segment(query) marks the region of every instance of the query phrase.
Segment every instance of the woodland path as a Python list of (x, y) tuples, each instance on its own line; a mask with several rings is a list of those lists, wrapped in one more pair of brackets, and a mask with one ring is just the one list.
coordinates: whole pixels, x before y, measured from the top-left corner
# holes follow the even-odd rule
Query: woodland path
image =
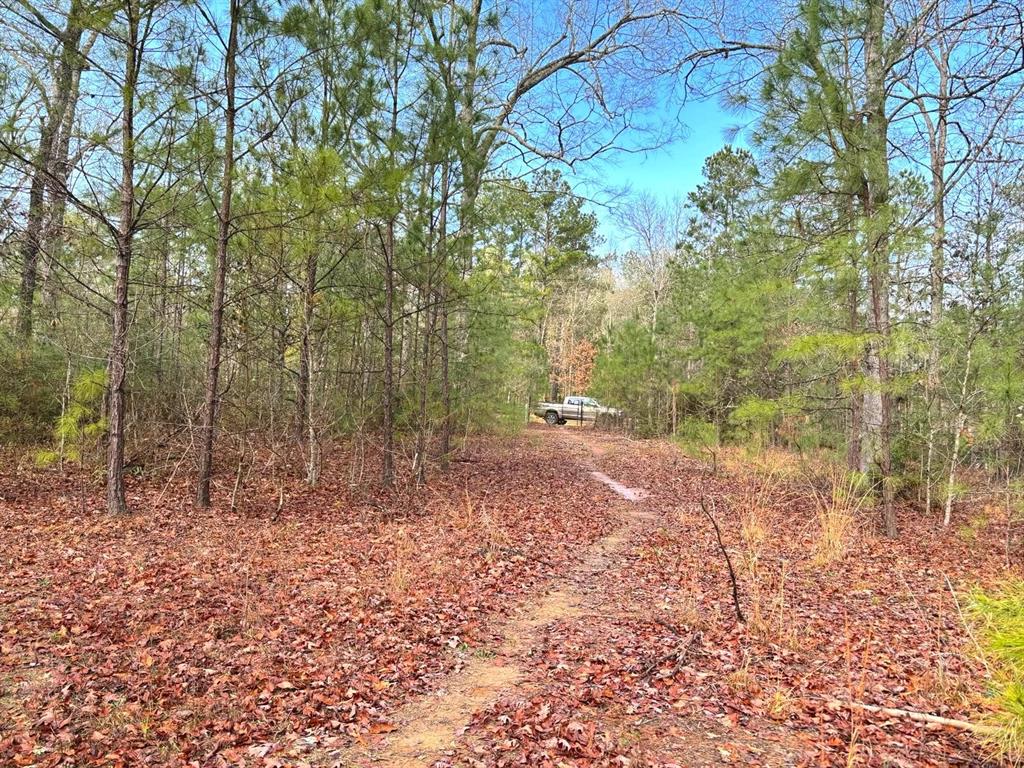
[[(696, 508), (700, 490), (692, 486), (684, 498), (644, 487), (643, 473), (633, 472), (634, 441), (583, 430), (542, 428), (528, 432), (528, 439), (559, 442), (568, 471), (609, 488), (606, 504), (618, 522), (612, 531), (585, 550), (570, 570), (518, 605), (514, 613), (497, 631), (504, 641), (495, 648), (476, 652), (434, 692), (405, 704), (392, 717), (393, 732), (333, 754), (321, 764), (348, 767), (438, 768), (502, 764), (495, 745), (516, 743), (504, 735), (507, 729), (523, 729), (542, 745), (525, 764), (547, 764), (544, 754), (576, 754), (588, 766), (628, 752), (636, 756), (630, 761), (607, 764), (639, 766), (706, 766), (727, 764), (740, 755), (771, 766), (795, 765), (794, 751), (782, 746), (784, 738), (767, 741), (737, 732), (729, 721), (722, 723), (681, 711), (652, 715), (607, 685), (594, 709), (574, 705), (559, 718), (547, 713), (562, 700), (574, 699), (562, 679), (572, 667), (582, 686), (591, 686), (615, 665), (605, 663), (608, 652), (618, 644), (625, 650), (620, 661), (653, 686), (663, 667), (681, 666), (702, 642), (701, 633), (677, 627), (675, 609), (645, 588), (633, 572), (665, 530), (676, 527), (680, 503)], [(648, 640), (661, 633), (663, 646), (652, 653)], [(549, 764), (572, 766), (576, 761), (557, 758)], [(530, 723), (514, 723), (528, 711)], [(652, 763), (648, 759), (654, 752), (664, 757)], [(706, 563), (713, 572), (720, 563)]]
[(539, 439), (564, 441), (575, 450), (567, 451), (567, 471), (590, 474), (595, 483), (605, 483), (617, 496), (610, 504), (619, 524), (611, 533), (593, 544), (566, 577), (554, 580), (546, 591), (517, 607), (516, 615), (499, 628), (505, 642), (491, 652), (474, 655), (439, 691), (406, 704), (395, 715), (396, 730), (374, 745), (367, 744), (332, 755), (334, 764), (392, 766), (396, 768), (429, 768), (443, 761), (472, 722), (473, 715), (502, 697), (527, 697), (538, 683), (533, 676), (537, 653), (554, 624), (583, 617), (600, 619), (616, 612), (630, 611), (628, 595), (608, 595), (600, 578), (620, 566), (622, 549), (657, 523), (657, 514), (646, 506), (647, 489), (629, 487), (602, 472), (597, 466), (605, 448), (602, 439), (596, 435), (566, 430), (544, 434)]

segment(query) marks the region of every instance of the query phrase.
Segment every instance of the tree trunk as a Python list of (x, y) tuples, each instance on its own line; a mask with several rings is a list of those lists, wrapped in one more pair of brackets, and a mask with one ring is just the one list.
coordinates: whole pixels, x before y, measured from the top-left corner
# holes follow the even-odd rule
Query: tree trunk
[(93, 31), (85, 45), (81, 44), (82, 30), (76, 28), (74, 33), (66, 38), (64, 55), (72, 74), (69, 94), (65, 105), (62, 123), (57, 132), (53, 149), (52, 172), (48, 177), (48, 219), (45, 227), (44, 254), (46, 267), (42, 288), (44, 302), (51, 314), (51, 322), (56, 322), (58, 282), (54, 275), (63, 260), (65, 233), (64, 229), (68, 197), (67, 184), (70, 176), (71, 166), (69, 160), (71, 134), (74, 128), (80, 94), (80, 80), (82, 72), (98, 36), (98, 32)]
[(442, 470), (447, 470), (449, 465), (451, 401), (451, 392), (449, 376), (448, 300), (449, 275), (447, 249), (448, 210), (450, 194), (450, 164), (447, 160), (442, 165), (442, 174), (440, 196), (440, 207), (438, 217), (438, 237), (437, 246), (440, 277), (436, 313), (440, 313), (440, 332), (439, 336), (440, 356), (440, 381), (442, 405), (442, 422), (440, 426), (440, 465)]
[(884, 59), (884, 33), (886, 0), (867, 0), (864, 48), (866, 82), (865, 101), (867, 146), (863, 164), (865, 188), (865, 222), (873, 330), (877, 340), (873, 344), (877, 362), (875, 371), (880, 407), (876, 462), (882, 485), (882, 512), (884, 533), (890, 537), (897, 535), (892, 474), (891, 446), (892, 428), (892, 397), (890, 383), (890, 354), (891, 330), (889, 312), (889, 180), (886, 102), (886, 63)]
[(121, 127), (122, 141), (120, 204), (120, 219), (116, 242), (117, 247), (112, 325), (112, 340), (108, 369), (109, 400), (107, 462), (107, 507), (110, 514), (121, 515), (128, 513), (124, 485), (124, 473), (126, 402), (126, 382), (128, 357), (129, 303), (129, 283), (135, 222), (135, 200), (134, 171), (135, 161), (134, 100), (139, 68), (137, 59), (140, 55), (137, 49), (139, 20), (134, 0), (125, 0), (127, 31)]
[(305, 441), (309, 426), (309, 410), (312, 343), (312, 326), (317, 276), (317, 255), (315, 250), (310, 250), (307, 259), (303, 289), (303, 308), (298, 379), (296, 384), (295, 431), (296, 442), (301, 446)]
[(228, 265), (228, 251), (231, 232), (231, 213), (233, 181), (235, 117), (235, 65), (239, 9), (239, 0), (231, 0), (229, 4), (230, 22), (225, 58), (225, 83), (226, 99), (224, 152), (221, 196), (215, 261), (204, 409), (200, 440), (197, 504), (204, 508), (209, 506), (217, 409), (219, 404), (219, 375), (221, 359), (226, 276)]
[(946, 183), (945, 168), (948, 134), (948, 64), (946, 56), (934, 57), (939, 67), (938, 98), (938, 113), (934, 127), (930, 131), (930, 152), (933, 216), (933, 229), (931, 239), (931, 258), (929, 268), (929, 330), (925, 401), (928, 425), (925, 466), (926, 510), (931, 510), (932, 492), (932, 476), (937, 428), (942, 416), (936, 412), (938, 407), (939, 369), (940, 364), (938, 330), (943, 310), (944, 286), (946, 218), (945, 213)]
[(392, 487), (394, 480), (394, 322), (394, 306), (395, 286), (394, 265), (395, 223), (393, 218), (388, 221), (384, 249), (385, 306), (384, 311), (384, 380), (382, 485), (386, 488)]
[(451, 388), (449, 368), (450, 343), (449, 345), (448, 299), (447, 284), (442, 289), (440, 312), (441, 310), (441, 327), (440, 332), (442, 421), (440, 429), (440, 465), (442, 470), (448, 470), (450, 457), (452, 404), (451, 399)]
[[(862, 462), (862, 441), (864, 425), (864, 394), (862, 386), (858, 385), (851, 388), (850, 397), (850, 418), (847, 449), (847, 467), (852, 471), (863, 471)], [(860, 332), (860, 323), (858, 309), (858, 291), (854, 286), (849, 293), (850, 317), (850, 331), (855, 334)], [(860, 377), (862, 360), (856, 359), (851, 361), (849, 368), (851, 376), (856, 379)], [(854, 279), (859, 280), (855, 270)]]
[(427, 478), (426, 461), (429, 426), (427, 414), (430, 379), (431, 340), (433, 336), (436, 313), (436, 309), (432, 309), (431, 305), (434, 301), (433, 288), (428, 276), (428, 284), (425, 292), (426, 310), (425, 326), (422, 341), (422, 359), (420, 368), (419, 395), (417, 426), (416, 465), (416, 480), (419, 485), (425, 485)]
[[(677, 394), (678, 386), (678, 382), (674, 381), (670, 384), (671, 407), (671, 432), (672, 436), (676, 436), (678, 429), (678, 398)], [(596, 418), (595, 420), (595, 427), (596, 425)]]
[(318, 486), (321, 470), (321, 455), (319, 434), (314, 416), (314, 367), (311, 363), (309, 370), (307, 407), (307, 438), (308, 442), (307, 451), (307, 485), (314, 488)]
[(29, 205), (24, 239), (21, 250), (21, 277), (18, 308), (17, 333), (20, 339), (27, 343), (33, 335), (34, 303), (39, 271), (39, 258), (42, 247), (44, 223), (46, 218), (45, 191), (54, 184), (54, 149), (62, 144), (59, 134), (63, 128), (77, 80), (76, 73), (81, 67), (79, 48), (83, 31), (80, 21), (81, 7), (79, 0), (73, 0), (69, 9), (65, 27), (60, 36), (61, 50), (49, 109), (40, 131), (39, 147), (33, 164), (34, 170), (29, 193)]
[(23, 343), (29, 343), (33, 333), (33, 316), (42, 229), (44, 214), (44, 183), (46, 168), (50, 162), (52, 139), (48, 124), (43, 129), (40, 139), (40, 146), (36, 156), (35, 167), (30, 188), (28, 212), (24, 237), (21, 249), (21, 278), (18, 307), (17, 334)]
[(973, 346), (969, 345), (967, 352), (964, 373), (961, 384), (960, 396), (957, 408), (957, 414), (954, 423), (954, 437), (947, 483), (943, 524), (947, 528), (951, 523), (953, 488), (963, 431), (966, 425), (966, 409), (967, 391), (971, 368)]

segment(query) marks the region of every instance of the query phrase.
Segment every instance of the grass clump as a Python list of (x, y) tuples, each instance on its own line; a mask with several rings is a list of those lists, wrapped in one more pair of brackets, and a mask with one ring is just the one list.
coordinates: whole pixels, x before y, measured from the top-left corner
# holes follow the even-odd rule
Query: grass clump
[(1017, 765), (1024, 763), (1024, 581), (1015, 580), (1005, 583), (990, 592), (975, 591), (968, 604), (969, 614), (977, 627), (979, 645), (991, 672), (989, 710), (983, 718), (991, 728), (981, 734), (993, 757)]
[(867, 483), (863, 474), (844, 470), (834, 466), (827, 480), (827, 490), (814, 489), (819, 536), (815, 544), (813, 559), (815, 565), (826, 565), (840, 560), (845, 556), (848, 545), (856, 529), (858, 515), (869, 500)]

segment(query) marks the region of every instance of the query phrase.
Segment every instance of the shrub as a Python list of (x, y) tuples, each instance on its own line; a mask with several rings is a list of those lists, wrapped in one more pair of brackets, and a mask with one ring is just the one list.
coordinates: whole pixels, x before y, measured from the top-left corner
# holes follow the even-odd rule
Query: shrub
[(701, 420), (697, 418), (688, 417), (680, 420), (678, 424), (674, 440), (686, 454), (696, 456), (718, 444), (718, 432), (716, 426), (712, 423)]
[(85, 449), (103, 435), (107, 428), (106, 420), (102, 415), (102, 407), (106, 389), (106, 372), (101, 368), (80, 373), (72, 385), (69, 401), (53, 427), (54, 448), (40, 451), (36, 454), (37, 465), (45, 466), (65, 460), (82, 461)]
[(0, 370), (4, 371), (3, 384), (0, 388), (0, 444), (38, 444), (44, 441), (60, 411), (61, 396), (59, 386), (65, 379), (65, 364), (58, 352), (46, 347), (20, 348), (11, 340), (0, 335)]

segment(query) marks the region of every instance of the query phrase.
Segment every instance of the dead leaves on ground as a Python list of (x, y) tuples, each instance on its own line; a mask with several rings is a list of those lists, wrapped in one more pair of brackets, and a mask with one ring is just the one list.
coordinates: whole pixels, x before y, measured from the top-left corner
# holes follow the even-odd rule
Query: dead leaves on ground
[(276, 523), (216, 509), (207, 513), (191, 508), (187, 487), (175, 495), (142, 486), (133, 488), (135, 515), (123, 521), (80, 511), (79, 500), (18, 494), (18, 501), (0, 506), (4, 569), (0, 576), (0, 692), (6, 717), (0, 725), (0, 763), (15, 765), (272, 765), (284, 751), (389, 731), (388, 714), (396, 703), (431, 689), (458, 664), (459, 648), (490, 642), (488, 621), (557, 573), (576, 552), (607, 531), (611, 523), (584, 473), (565, 472), (556, 450), (497, 442), (474, 445), (474, 458), (424, 490), (378, 499), (368, 514), (346, 485), (329, 479), (348, 477), (344, 466), (335, 466), (315, 494), (295, 488), (292, 502)]
[[(533, 431), (516, 440), (482, 440), (472, 444), (473, 457), (423, 489), (407, 488), (389, 497), (347, 486), (348, 471), (340, 458), (315, 492), (292, 480), (281, 518), (192, 509), (187, 488), (133, 485), (134, 517), (113, 521), (76, 496), (77, 482), (47, 490), (27, 484), (0, 501), (0, 762), (6, 765), (301, 766), (329, 748), (390, 738), (396, 706), (439, 687), (473, 650), (497, 647), (500, 618), (568, 575), (594, 542), (622, 524), (611, 511), (618, 499), (587, 475), (590, 452), (575, 434)], [(814, 499), (789, 485), (775, 497), (750, 491), (748, 476), (708, 477), (704, 468), (665, 445), (603, 438), (592, 462), (618, 482), (648, 490), (642, 519), (603, 569), (581, 585), (587, 610), (550, 623), (523, 660), (527, 682), (475, 715), (455, 753), (438, 757), (440, 766), (533, 766), (862, 765), (978, 765), (978, 745), (964, 733), (828, 706), (835, 698), (967, 717), (983, 680), (946, 586), (996, 578), (1003, 570), (1001, 543), (984, 531), (970, 543), (905, 510), (899, 542), (859, 535), (836, 564), (814, 565), (810, 537)], [(724, 537), (737, 562), (748, 624), (735, 625), (725, 567), (709, 526), (694, 507), (702, 492), (715, 497)], [(769, 513), (753, 548), (750, 523), (739, 501), (756, 497)]]

